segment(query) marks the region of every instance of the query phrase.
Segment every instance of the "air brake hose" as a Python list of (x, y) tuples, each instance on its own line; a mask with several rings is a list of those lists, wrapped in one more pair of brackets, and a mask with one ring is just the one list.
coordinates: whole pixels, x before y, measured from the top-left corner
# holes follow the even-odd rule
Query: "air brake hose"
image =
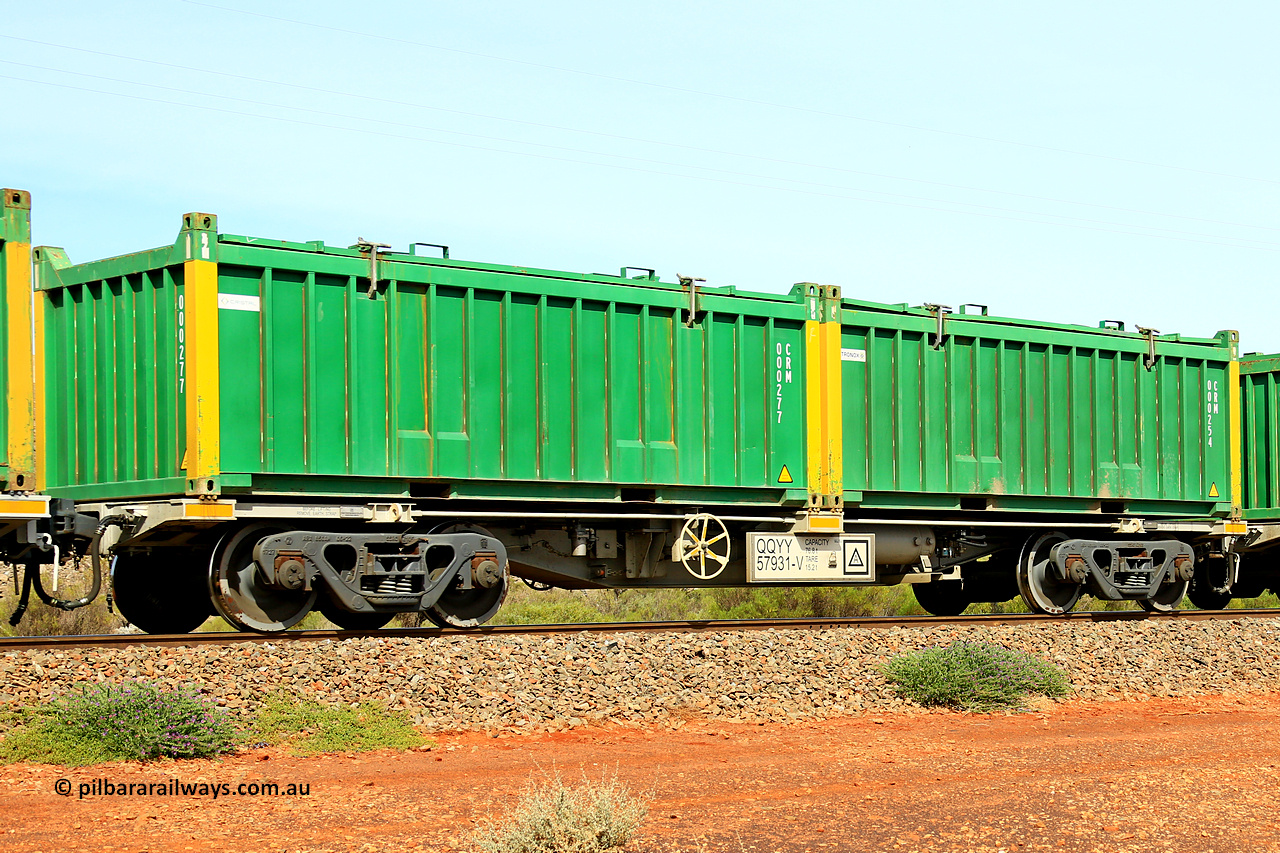
[(108, 516), (102, 519), (97, 528), (90, 544), (90, 561), (92, 568), (92, 585), (90, 590), (84, 597), (77, 599), (55, 599), (44, 590), (37, 565), (28, 565), (27, 573), (28, 577), (34, 576), (34, 587), (38, 597), (47, 605), (68, 611), (83, 607), (95, 600), (101, 589), (103, 576), (100, 545), (103, 534), (112, 526), (123, 528), (130, 519), (122, 514)]
[(22, 618), (28, 606), (32, 583), (33, 575), (38, 575), (38, 566), (34, 567), (34, 572), (32, 564), (29, 564), (24, 567), (22, 588), (18, 605), (10, 617), (9, 622), (11, 626), (16, 627)]

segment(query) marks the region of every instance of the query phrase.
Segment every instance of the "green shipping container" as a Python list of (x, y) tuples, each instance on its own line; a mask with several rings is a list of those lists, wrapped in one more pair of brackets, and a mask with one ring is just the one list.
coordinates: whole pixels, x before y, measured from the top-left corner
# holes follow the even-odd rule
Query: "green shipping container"
[(833, 506), (842, 498), (850, 514), (983, 510), (1224, 515), (1232, 509), (1229, 375), (1235, 333), (1204, 341), (953, 313), (940, 320), (930, 309), (840, 299), (835, 289), (800, 284), (787, 295), (761, 295), (639, 277), (568, 273), (396, 253), (219, 235), (214, 216), (189, 213), (175, 245), (73, 267), (60, 249), (38, 249), (37, 286), (44, 294), (46, 486), (53, 495), (93, 501), (204, 493), (591, 500), (656, 500), (694, 505)]
[(1149, 514), (1224, 515), (1231, 511), (1230, 365), (1236, 346), (1236, 332), (1223, 332), (1213, 339), (1187, 339), (1173, 334), (1154, 338), (1113, 328), (1097, 329), (969, 314), (944, 314), (940, 327), (937, 310), (845, 300), (842, 315), (844, 478), (847, 504), (896, 509), (1001, 509)]
[[(803, 369), (804, 309), (802, 296), (736, 295), (732, 289), (697, 289), (691, 318), (689, 288), (643, 276), (584, 275), (393, 253), (369, 251), (217, 234), (215, 217), (192, 213), (174, 246), (72, 267), (61, 249), (38, 250), (38, 288), (48, 297), (46, 329), (48, 449), (45, 456), (48, 490), (63, 497), (100, 500), (192, 493), (512, 498), (630, 499), (802, 506), (806, 503)], [(793, 359), (793, 375), (776, 388), (773, 379), (780, 352)], [(209, 286), (189, 280), (212, 273)]]
[(1240, 361), (1243, 446), (1243, 506), (1246, 519), (1280, 520), (1280, 355), (1249, 354)]

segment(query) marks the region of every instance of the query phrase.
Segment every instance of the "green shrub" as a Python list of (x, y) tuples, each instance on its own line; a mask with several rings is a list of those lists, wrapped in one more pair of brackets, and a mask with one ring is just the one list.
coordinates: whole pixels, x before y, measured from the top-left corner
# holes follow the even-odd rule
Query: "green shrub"
[(121, 685), (96, 685), (31, 713), (23, 724), (11, 731), (0, 745), (0, 760), (61, 764), (76, 766), (114, 760), (141, 760), (206, 757), (231, 751), (235, 741), (235, 726), (225, 714), (192, 690), (165, 688), (145, 682), (132, 682)]
[(647, 816), (647, 800), (633, 794), (616, 779), (568, 787), (557, 774), (545, 782), (532, 784), (507, 816), (483, 822), (476, 832), (475, 841), (478, 847), (487, 853), (594, 853), (616, 849), (629, 841)]
[(900, 695), (927, 706), (948, 706), (977, 711), (1016, 707), (1028, 695), (1060, 696), (1070, 691), (1066, 675), (1055, 666), (1030, 655), (987, 643), (958, 642), (947, 646), (902, 654), (890, 660), (883, 669), (886, 677), (895, 684)]
[(288, 743), (297, 754), (310, 755), (327, 752), (364, 751), (384, 748), (407, 749), (432, 742), (415, 730), (405, 713), (390, 710), (380, 703), (362, 703), (354, 707), (330, 707), (311, 700), (294, 700), (280, 695), (268, 699), (256, 715), (252, 729), (256, 740), (270, 744)]

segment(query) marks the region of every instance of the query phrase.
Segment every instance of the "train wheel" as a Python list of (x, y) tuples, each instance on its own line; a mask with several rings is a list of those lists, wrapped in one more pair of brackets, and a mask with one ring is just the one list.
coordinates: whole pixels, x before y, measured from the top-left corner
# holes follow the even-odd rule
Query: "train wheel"
[(1203, 610), (1219, 610), (1226, 609), (1232, 598), (1232, 592), (1220, 592), (1208, 586), (1198, 587), (1193, 581), (1187, 592), (1187, 597), (1196, 608)]
[(1082, 585), (1061, 580), (1053, 570), (1050, 554), (1052, 546), (1067, 539), (1063, 533), (1046, 533), (1027, 540), (1019, 560), (1017, 574), (1018, 588), (1027, 606), (1034, 612), (1055, 615), (1059, 615), (1069, 611), (1074, 607), (1082, 593)]
[(285, 630), (300, 622), (312, 609), (317, 599), (317, 589), (288, 589), (265, 582), (253, 554), (256, 544), (265, 537), (288, 531), (281, 527), (265, 524), (254, 524), (226, 535), (215, 550), (210, 564), (209, 593), (217, 613), (239, 630), (263, 633), (273, 633)]
[(477, 584), (468, 590), (454, 585), (433, 605), (426, 612), (427, 618), (439, 627), (469, 628), (477, 627), (487, 622), (497, 613), (505, 599), (509, 586), (509, 577), (504, 566), (502, 572), (493, 586), (487, 588)]
[(926, 612), (936, 616), (956, 616), (963, 612), (971, 602), (965, 595), (960, 581), (946, 580), (926, 583), (912, 584), (912, 590), (918, 603)]
[[(488, 587), (476, 579), (471, 589), (463, 589), (456, 580), (437, 602), (422, 613), (429, 621), (441, 628), (474, 628), (486, 623), (497, 613), (505, 599), (510, 585), (509, 567), (504, 563), (496, 574), (486, 574)], [(451, 522), (442, 524), (433, 529), (431, 533), (477, 533), (487, 536), (493, 536), (486, 529), (475, 525)]]
[(1150, 612), (1170, 612), (1178, 609), (1184, 597), (1187, 593), (1190, 581), (1182, 581), (1162, 585), (1154, 596), (1148, 599), (1141, 599), (1137, 602), (1143, 610)]
[(1230, 582), (1231, 576), (1229, 559), (1210, 559), (1198, 561), (1187, 595), (1193, 605), (1202, 610), (1219, 610), (1226, 609), (1235, 593), (1231, 590), (1222, 590)]
[(318, 597), (317, 608), (326, 619), (344, 630), (355, 631), (374, 631), (380, 629), (390, 622), (396, 614), (390, 613), (357, 613), (343, 609), (335, 602), (330, 594), (325, 593)]
[(123, 552), (116, 555), (111, 572), (112, 597), (119, 612), (129, 623), (149, 634), (174, 634), (191, 632), (213, 614), (203, 579), (203, 567), (207, 562), (207, 552), (173, 548), (169, 557), (162, 552)]

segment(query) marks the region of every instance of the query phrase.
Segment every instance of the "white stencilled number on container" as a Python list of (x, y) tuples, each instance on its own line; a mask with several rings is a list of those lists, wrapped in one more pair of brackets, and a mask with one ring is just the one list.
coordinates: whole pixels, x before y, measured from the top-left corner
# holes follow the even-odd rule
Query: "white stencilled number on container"
[(185, 393), (185, 304), (184, 295), (179, 293), (177, 297), (178, 321), (178, 350), (177, 359), (179, 394)]
[(791, 344), (778, 342), (775, 346), (775, 403), (776, 423), (781, 424), (783, 416), (783, 386), (792, 384), (793, 379), (792, 356)]
[(1207, 447), (1212, 448), (1214, 444), (1214, 416), (1219, 412), (1219, 382), (1215, 380), (1206, 380), (1206, 402), (1205, 406), (1206, 416)]

